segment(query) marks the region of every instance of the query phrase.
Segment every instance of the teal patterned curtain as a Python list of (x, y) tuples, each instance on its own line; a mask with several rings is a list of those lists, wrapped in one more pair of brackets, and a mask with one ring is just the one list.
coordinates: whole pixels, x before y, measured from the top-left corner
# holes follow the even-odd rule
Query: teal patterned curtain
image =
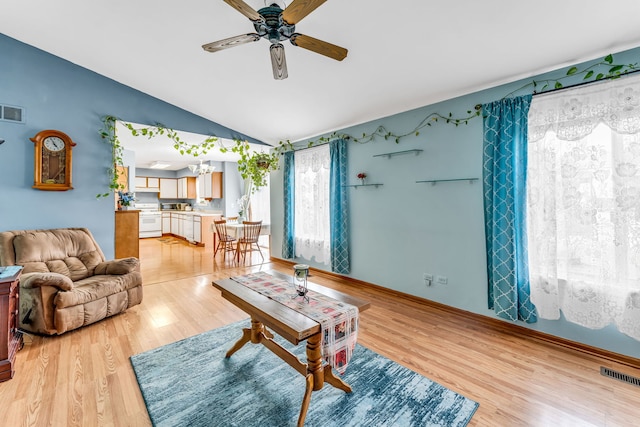
[(289, 151), (284, 153), (284, 163), (283, 167), (284, 183), (283, 195), (284, 203), (284, 232), (282, 248), (282, 257), (286, 259), (290, 259), (294, 258), (294, 210), (295, 179), (294, 156), (294, 151)]
[(528, 113), (532, 96), (525, 96), (506, 99), (483, 105), (484, 120), (483, 171), (486, 243), (487, 255), (489, 308), (494, 310), (497, 316), (513, 321), (522, 320), (528, 323), (536, 322), (535, 308), (531, 302), (530, 295), (526, 233), (526, 182)]
[(347, 144), (345, 139), (338, 139), (330, 142), (330, 157), (331, 161), (330, 172), (330, 215), (331, 239), (330, 246), (332, 271), (337, 273), (346, 274), (350, 271), (349, 257), (348, 230), (348, 207), (346, 189), (345, 187), (347, 178)]

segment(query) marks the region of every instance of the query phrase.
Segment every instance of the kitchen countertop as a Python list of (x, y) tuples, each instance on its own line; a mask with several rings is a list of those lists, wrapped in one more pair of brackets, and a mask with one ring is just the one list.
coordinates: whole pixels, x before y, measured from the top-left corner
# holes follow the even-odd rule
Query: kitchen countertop
[(190, 215), (205, 216), (222, 216), (222, 212), (208, 211), (194, 211), (174, 210), (163, 210), (160, 212), (174, 213), (178, 213)]

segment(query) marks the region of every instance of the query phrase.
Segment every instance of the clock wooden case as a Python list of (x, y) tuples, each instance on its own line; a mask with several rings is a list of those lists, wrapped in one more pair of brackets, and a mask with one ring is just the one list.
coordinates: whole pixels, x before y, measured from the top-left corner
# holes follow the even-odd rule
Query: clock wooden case
[(34, 183), (33, 188), (41, 190), (52, 191), (64, 191), (73, 189), (72, 182), (72, 147), (76, 145), (69, 136), (60, 131), (54, 130), (43, 130), (30, 139), (35, 144), (34, 171)]

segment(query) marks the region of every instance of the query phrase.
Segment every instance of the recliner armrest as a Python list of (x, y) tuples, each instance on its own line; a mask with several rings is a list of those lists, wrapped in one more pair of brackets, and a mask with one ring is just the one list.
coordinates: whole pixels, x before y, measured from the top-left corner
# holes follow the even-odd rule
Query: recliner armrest
[(62, 274), (51, 272), (34, 272), (32, 273), (25, 273), (20, 278), (20, 286), (24, 288), (34, 288), (46, 286), (52, 286), (65, 291), (69, 291), (73, 289), (73, 283), (70, 278)]
[(102, 262), (97, 265), (94, 271), (94, 275), (122, 275), (130, 273), (139, 270), (139, 259), (134, 257), (130, 257), (126, 258), (118, 259)]

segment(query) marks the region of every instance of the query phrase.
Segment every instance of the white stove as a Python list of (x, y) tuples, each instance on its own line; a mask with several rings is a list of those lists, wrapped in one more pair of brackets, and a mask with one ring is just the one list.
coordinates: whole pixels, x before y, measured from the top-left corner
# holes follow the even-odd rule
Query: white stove
[(140, 210), (139, 217), (139, 238), (162, 237), (162, 221), (161, 212), (157, 203), (136, 203), (134, 208)]

